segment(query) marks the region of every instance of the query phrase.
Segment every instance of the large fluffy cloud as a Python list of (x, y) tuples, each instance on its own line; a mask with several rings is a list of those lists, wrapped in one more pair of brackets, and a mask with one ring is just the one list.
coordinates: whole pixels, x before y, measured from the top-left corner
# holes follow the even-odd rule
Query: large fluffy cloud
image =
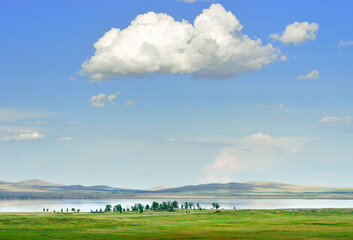
[(270, 38), (280, 41), (286, 44), (291, 44), (289, 43), (296, 44), (296, 45), (309, 40), (315, 40), (316, 38), (316, 33), (319, 29), (319, 25), (315, 23), (301, 22), (303, 23), (295, 22), (293, 24), (287, 25), (285, 31), (283, 31), (281, 36), (277, 33), (270, 35)]
[(192, 74), (196, 77), (211, 78), (230, 78), (251, 71), (257, 71), (272, 62), (278, 60), (279, 50), (275, 49), (271, 44), (263, 45), (260, 39), (253, 40), (240, 32), (243, 27), (232, 13), (225, 10), (221, 4), (212, 4), (209, 9), (205, 9), (194, 21), (193, 25), (186, 21), (176, 21), (170, 16), (166, 14), (150, 12), (136, 17), (126, 29), (113, 28), (94, 44), (96, 50), (95, 55), (83, 63), (82, 68), (92, 79), (99, 81), (113, 77), (156, 73), (169, 74)]

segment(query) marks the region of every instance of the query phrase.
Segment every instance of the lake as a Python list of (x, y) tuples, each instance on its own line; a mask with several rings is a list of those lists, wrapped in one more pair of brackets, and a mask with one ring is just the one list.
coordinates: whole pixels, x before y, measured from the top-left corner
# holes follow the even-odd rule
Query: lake
[(89, 211), (102, 208), (104, 210), (106, 204), (116, 205), (120, 203), (124, 209), (130, 207), (135, 203), (142, 203), (143, 205), (150, 204), (154, 201), (158, 202), (178, 200), (179, 204), (180, 205), (187, 202), (199, 203), (202, 208), (210, 209), (212, 202), (216, 202), (220, 204), (221, 208), (228, 209), (232, 209), (235, 207), (238, 209), (273, 209), (296, 208), (353, 208), (353, 200), (310, 199), (212, 199), (135, 199), (75, 199), (69, 200), (6, 200), (0, 201), (0, 212), (41, 212), (43, 208), (49, 208), (49, 211), (55, 211), (60, 212), (63, 208), (64, 210), (73, 208), (78, 209), (82, 212), (91, 212)]

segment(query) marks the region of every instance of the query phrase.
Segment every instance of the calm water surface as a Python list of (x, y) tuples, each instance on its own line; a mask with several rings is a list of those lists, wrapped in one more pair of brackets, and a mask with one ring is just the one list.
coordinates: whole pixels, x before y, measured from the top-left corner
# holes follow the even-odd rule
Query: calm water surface
[[(152, 201), (162, 202), (163, 201), (172, 201), (176, 199), (103, 199), (99, 200), (85, 199), (80, 199), (78, 200), (10, 200), (0, 201), (0, 212), (40, 212), (44, 208), (49, 208), (49, 211), (55, 211), (60, 212), (63, 208), (65, 212), (67, 208), (72, 209), (70, 208), (80, 209), (81, 212), (87, 212), (101, 208), (104, 210), (106, 204), (116, 205), (121, 204), (123, 208), (131, 207), (134, 203), (151, 204)], [(199, 203), (202, 208), (210, 209), (212, 201), (220, 204), (221, 208), (228, 209), (232, 209), (235, 207), (238, 209), (270, 209), (293, 208), (353, 208), (353, 200), (344, 200), (308, 199), (213, 199), (178, 199), (179, 205), (183, 204), (185, 202)]]

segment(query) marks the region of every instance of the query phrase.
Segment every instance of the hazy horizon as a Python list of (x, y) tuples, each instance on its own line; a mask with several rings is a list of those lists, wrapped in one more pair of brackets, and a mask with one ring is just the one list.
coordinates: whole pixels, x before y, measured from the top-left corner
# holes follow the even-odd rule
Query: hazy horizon
[(349, 1), (301, 1), (292, 2), (276, 0), (264, 1), (229, 0), (209, 1), (193, 0), (107, 1), (32, 1), (15, 0), (0, 2), (0, 25), (3, 33), (0, 39), (1, 52), (0, 123), (0, 181), (14, 182), (35, 179), (66, 185), (105, 185), (124, 188), (145, 189), (158, 186), (171, 187), (209, 183), (268, 181), (308, 186), (352, 186), (353, 157), (352, 59), (353, 55), (352, 10), (353, 3)]

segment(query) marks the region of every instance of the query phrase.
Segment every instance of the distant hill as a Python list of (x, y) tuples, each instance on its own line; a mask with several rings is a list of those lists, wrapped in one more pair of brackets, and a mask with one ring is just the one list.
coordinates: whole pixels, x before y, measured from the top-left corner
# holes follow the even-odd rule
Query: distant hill
[(170, 188), (159, 187), (143, 190), (119, 188), (102, 185), (91, 186), (73, 185), (65, 185), (46, 182), (39, 179), (32, 179), (30, 180), (17, 182), (13, 183), (0, 181), (0, 199), (34, 199), (63, 198), (191, 198), (284, 198), (340, 198), (353, 199), (353, 187), (325, 187), (303, 186), (267, 181), (254, 181), (242, 183), (233, 182), (229, 183), (215, 183), (195, 185), (189, 185), (180, 187)]
[(62, 186), (64, 185), (58, 184), (56, 184), (48, 182), (43, 181), (39, 179), (29, 179), (31, 180), (21, 181), (13, 183), (14, 185), (25, 186)]

